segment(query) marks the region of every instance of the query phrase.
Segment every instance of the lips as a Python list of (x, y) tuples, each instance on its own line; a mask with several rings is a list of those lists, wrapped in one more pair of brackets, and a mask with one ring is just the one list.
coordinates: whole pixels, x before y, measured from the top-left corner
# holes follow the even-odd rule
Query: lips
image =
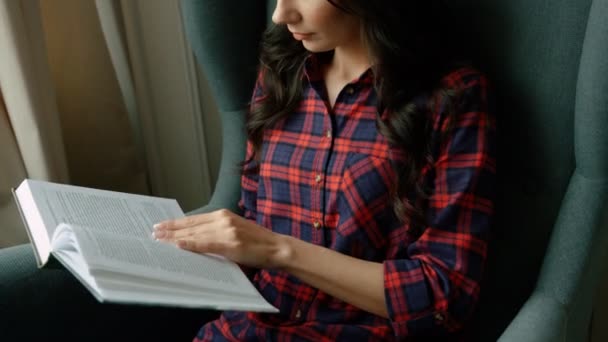
[(309, 33), (305, 33), (293, 32), (292, 33), (295, 39), (299, 40), (303, 40), (308, 38), (313, 34)]

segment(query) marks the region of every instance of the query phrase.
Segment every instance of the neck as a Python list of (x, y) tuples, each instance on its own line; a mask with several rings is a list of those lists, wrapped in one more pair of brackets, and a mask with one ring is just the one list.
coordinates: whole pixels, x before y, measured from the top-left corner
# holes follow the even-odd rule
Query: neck
[(349, 82), (358, 77), (371, 66), (371, 60), (365, 48), (361, 42), (355, 42), (354, 44), (336, 47), (330, 63), (328, 67), (333, 74), (340, 79)]

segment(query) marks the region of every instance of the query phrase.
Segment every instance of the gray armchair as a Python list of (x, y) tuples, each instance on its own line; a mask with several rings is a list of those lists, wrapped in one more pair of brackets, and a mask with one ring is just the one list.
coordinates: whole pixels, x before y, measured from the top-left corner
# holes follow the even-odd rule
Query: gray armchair
[[(461, 0), (451, 2), (454, 11), (460, 14), (476, 39), (471, 46), (481, 67), (486, 69), (496, 88), (498, 108), (499, 146), (499, 190), (498, 211), (487, 274), (477, 315), (471, 325), (472, 335), (484, 341), (585, 341), (592, 308), (592, 297), (608, 240), (608, 36), (608, 0), (546, 1), (514, 0)], [(235, 166), (244, 156), (245, 139), (243, 120), (254, 83), (258, 40), (273, 8), (275, 1), (182, 0), (182, 8), (190, 43), (214, 90), (221, 114), (223, 127), (223, 153), (220, 176), (210, 203), (196, 213), (222, 207), (236, 210), (239, 193), (239, 178), (235, 173)]]

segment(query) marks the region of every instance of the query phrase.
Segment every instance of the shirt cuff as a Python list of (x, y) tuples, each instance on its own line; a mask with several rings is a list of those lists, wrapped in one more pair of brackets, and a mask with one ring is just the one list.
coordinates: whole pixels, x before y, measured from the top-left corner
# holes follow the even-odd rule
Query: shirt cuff
[(447, 316), (447, 302), (443, 304), (434, 300), (431, 289), (428, 285), (420, 260), (388, 260), (383, 263), (384, 273), (384, 283), (385, 299), (390, 322), (396, 336), (402, 337), (409, 336), (435, 336), (445, 334), (445, 323)]

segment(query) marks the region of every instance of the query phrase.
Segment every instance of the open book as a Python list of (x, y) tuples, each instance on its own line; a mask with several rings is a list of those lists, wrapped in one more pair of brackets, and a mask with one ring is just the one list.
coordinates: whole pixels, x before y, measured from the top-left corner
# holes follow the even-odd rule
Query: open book
[(168, 219), (185, 217), (176, 200), (93, 189), (33, 180), (24, 180), (13, 193), (23, 219), (36, 256), (39, 267), (43, 267), (52, 255), (81, 281), (100, 302), (108, 302), (230, 310), (279, 312), (262, 297), (237, 264), (222, 257), (213, 255), (204, 255), (182, 250), (170, 243), (158, 242), (152, 238), (153, 224)]

